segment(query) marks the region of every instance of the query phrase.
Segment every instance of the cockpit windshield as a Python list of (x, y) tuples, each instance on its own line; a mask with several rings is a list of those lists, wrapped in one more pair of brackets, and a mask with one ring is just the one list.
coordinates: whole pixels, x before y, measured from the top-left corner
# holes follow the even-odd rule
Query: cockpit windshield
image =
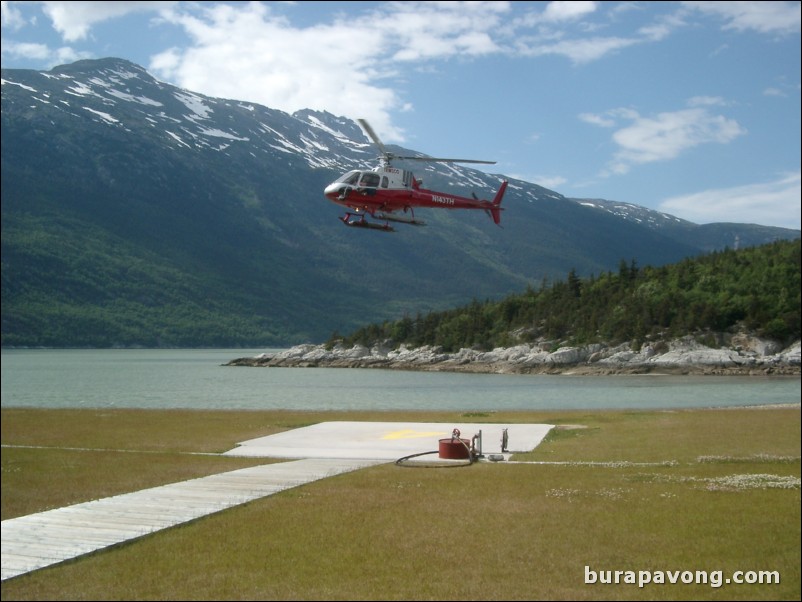
[(356, 185), (359, 179), (361, 172), (359, 171), (350, 171), (340, 177), (336, 182), (339, 182), (352, 185)]

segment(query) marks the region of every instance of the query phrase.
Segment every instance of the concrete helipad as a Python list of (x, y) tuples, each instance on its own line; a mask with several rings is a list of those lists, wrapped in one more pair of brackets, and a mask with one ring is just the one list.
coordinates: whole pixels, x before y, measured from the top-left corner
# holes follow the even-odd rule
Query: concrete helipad
[(503, 430), (507, 428), (507, 451), (512, 452), (530, 451), (539, 444), (553, 426), (545, 424), (438, 423), (370, 422), (353, 422), (343, 421), (321, 423), (243, 442), (225, 455), (283, 458), (294, 458), (365, 459), (394, 461), (407, 455), (438, 450), (439, 439), (450, 438), (454, 428), (459, 429), (461, 439), (473, 440), (474, 435), (481, 433), (482, 454), (500, 454)]
[(507, 429), (507, 452), (529, 451), (541, 442), (552, 426), (540, 424), (465, 424), (378, 422), (327, 422), (243, 442), (225, 455), (295, 459), (295, 461), (262, 465), (92, 501), (2, 521), (2, 580), (65, 561), (294, 487), (320, 479), (430, 451), (437, 452), (440, 439), (450, 438), (454, 428), (459, 429), (461, 439), (471, 440), (481, 432), (482, 455), (501, 455), (502, 432)]

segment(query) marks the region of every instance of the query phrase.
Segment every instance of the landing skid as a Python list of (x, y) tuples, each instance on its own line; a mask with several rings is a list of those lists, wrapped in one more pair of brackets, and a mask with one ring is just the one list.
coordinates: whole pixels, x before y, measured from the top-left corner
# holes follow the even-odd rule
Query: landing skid
[(390, 226), (386, 223), (383, 224), (367, 221), (364, 215), (358, 217), (354, 219), (350, 219), (355, 216), (350, 213), (346, 213), (346, 215), (339, 218), (344, 224), (350, 227), (354, 227), (370, 229), (375, 229), (394, 233), (395, 229)]
[(386, 221), (390, 221), (412, 225), (419, 226), (423, 226), (427, 224), (422, 220), (417, 219), (413, 216), (409, 218), (405, 217), (401, 217), (382, 213), (375, 216), (378, 219), (382, 219)]

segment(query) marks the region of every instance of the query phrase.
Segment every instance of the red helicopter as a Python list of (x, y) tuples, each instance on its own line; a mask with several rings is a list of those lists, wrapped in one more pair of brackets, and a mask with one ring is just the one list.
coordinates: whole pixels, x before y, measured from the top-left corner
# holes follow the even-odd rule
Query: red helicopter
[[(421, 182), (409, 171), (392, 167), (391, 163), (393, 159), (431, 162), (495, 164), (494, 161), (398, 156), (388, 152), (383, 144), (366, 120), (359, 118), (358, 123), (381, 151), (380, 165), (370, 171), (358, 170), (349, 171), (325, 188), (324, 195), (330, 200), (351, 210), (339, 219), (348, 226), (393, 231), (389, 221), (421, 226), (426, 224), (414, 216), (414, 207), (458, 209), (484, 209), (498, 226), (502, 209), (500, 205), (508, 183), (504, 180), (492, 201), (461, 197), (446, 193), (424, 189)], [(401, 211), (409, 213), (409, 217), (393, 214)], [(371, 222), (366, 219), (367, 215), (382, 222)]]

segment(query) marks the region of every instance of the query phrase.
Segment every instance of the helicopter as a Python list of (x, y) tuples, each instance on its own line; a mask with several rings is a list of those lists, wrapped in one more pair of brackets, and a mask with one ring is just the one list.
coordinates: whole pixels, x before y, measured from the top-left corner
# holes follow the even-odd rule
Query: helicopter
[[(351, 170), (324, 188), (325, 197), (348, 210), (344, 216), (339, 218), (346, 226), (394, 232), (389, 222), (421, 226), (426, 223), (415, 217), (414, 208), (484, 209), (496, 225), (500, 225), (501, 203), (508, 184), (506, 180), (502, 182), (493, 200), (480, 200), (474, 195), (470, 198), (424, 189), (421, 181), (410, 171), (391, 166), (393, 160), (434, 162), (495, 164), (495, 161), (399, 156), (389, 152), (366, 120), (358, 119), (358, 123), (380, 150), (379, 165), (371, 170)], [(368, 221), (367, 216), (380, 221)]]

